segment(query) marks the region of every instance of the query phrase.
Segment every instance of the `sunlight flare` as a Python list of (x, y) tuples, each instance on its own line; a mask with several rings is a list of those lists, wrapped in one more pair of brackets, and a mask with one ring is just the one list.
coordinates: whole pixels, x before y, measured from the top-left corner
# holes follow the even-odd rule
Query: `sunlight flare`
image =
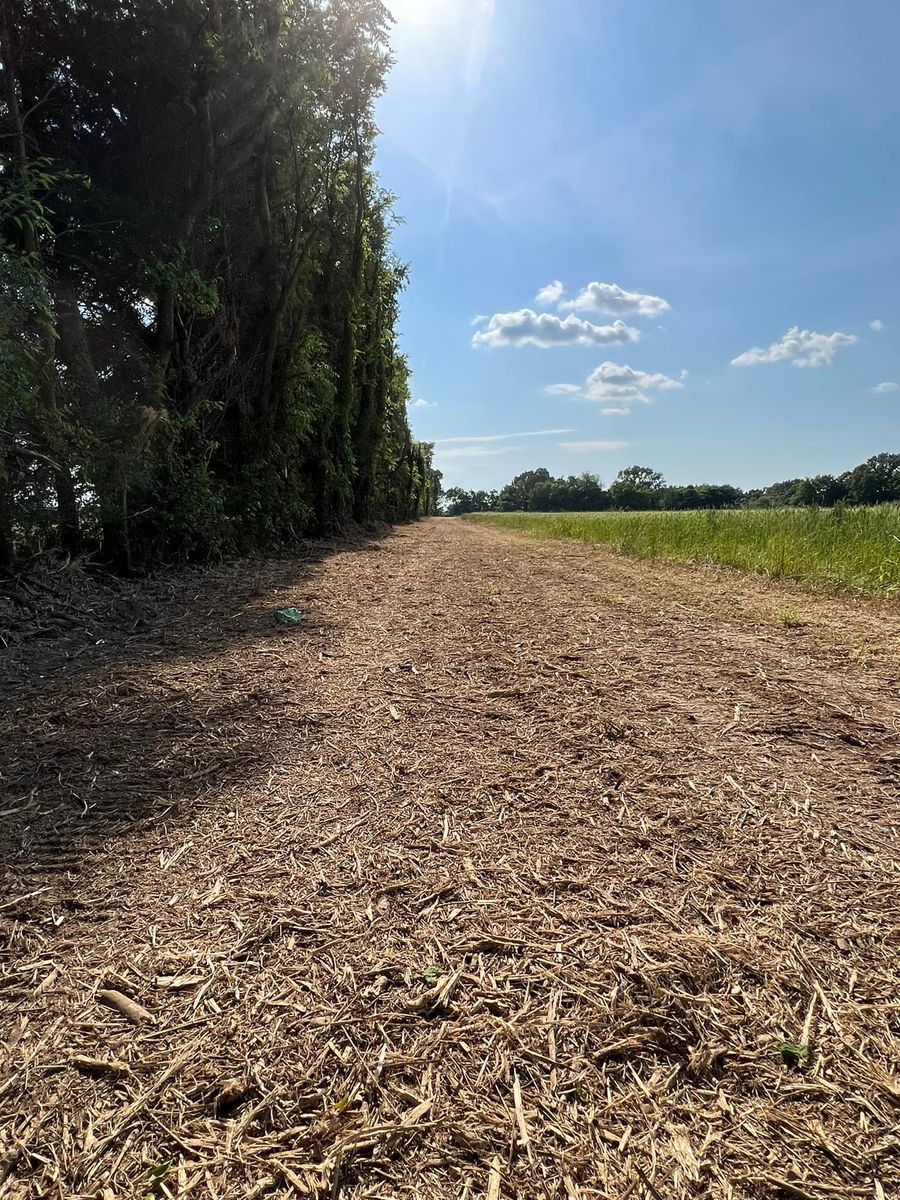
[(451, 17), (458, 6), (455, 0), (389, 0), (388, 8), (400, 28), (426, 30), (431, 29), (444, 23)]

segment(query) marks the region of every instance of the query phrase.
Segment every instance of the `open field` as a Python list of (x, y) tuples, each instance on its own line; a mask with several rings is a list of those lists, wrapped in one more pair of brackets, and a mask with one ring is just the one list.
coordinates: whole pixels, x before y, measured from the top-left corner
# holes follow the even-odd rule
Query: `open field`
[(900, 504), (846, 508), (624, 513), (495, 513), (471, 515), (465, 520), (489, 523), (543, 537), (602, 543), (621, 553), (697, 563), (718, 564), (761, 573), (774, 578), (788, 577), (885, 595), (900, 592)]
[[(0, 716), (0, 1191), (11, 1200), (324, 1198), (436, 1200), (890, 1200), (900, 1194), (900, 705), (900, 616), (895, 605), (851, 593), (831, 596), (752, 576), (618, 556), (594, 545), (525, 539), (491, 525), (438, 519), (346, 547), (314, 547), (307, 561), (238, 565), (125, 588), (107, 615), (84, 597), (37, 638), (13, 637), (0, 666), (6, 708)], [(276, 627), (272, 610), (291, 604), (308, 614), (300, 628)], [(784, 608), (803, 619), (791, 628), (778, 619)]]

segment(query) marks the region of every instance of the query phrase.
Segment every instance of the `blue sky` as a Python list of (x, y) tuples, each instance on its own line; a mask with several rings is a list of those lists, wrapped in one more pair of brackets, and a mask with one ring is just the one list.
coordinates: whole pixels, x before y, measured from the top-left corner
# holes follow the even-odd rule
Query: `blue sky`
[(796, 475), (842, 470), (881, 450), (900, 450), (900, 5), (894, 0), (755, 0), (755, 4), (692, 0), (387, 0), (394, 14), (395, 67), (377, 113), (382, 135), (377, 166), (384, 186), (397, 195), (396, 251), (412, 268), (402, 307), (401, 340), (412, 369), (414, 433), (432, 442), (447, 486), (494, 487), (526, 468), (545, 465), (558, 475), (593, 470), (605, 481), (632, 462), (653, 466), (674, 483), (726, 481), (749, 487)]

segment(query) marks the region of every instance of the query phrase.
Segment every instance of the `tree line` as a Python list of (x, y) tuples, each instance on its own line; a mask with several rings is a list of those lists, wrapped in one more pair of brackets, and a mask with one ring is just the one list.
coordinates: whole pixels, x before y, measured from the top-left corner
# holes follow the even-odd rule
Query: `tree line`
[(407, 423), (408, 371), (394, 334), (405, 269), (391, 251), (392, 203), (373, 172), (374, 106), (389, 72), (388, 12), (378, 0), (0, 0), (0, 570), (49, 545), (73, 554), (88, 550), (119, 571), (145, 570), (160, 563), (251, 551), (338, 528), (346, 521), (404, 520), (432, 512), (441, 485), (429, 445), (414, 442)]
[(634, 465), (621, 470), (607, 489), (596, 474), (587, 473), (555, 479), (545, 467), (523, 472), (499, 490), (467, 490), (453, 486), (443, 493), (442, 512), (451, 516), (490, 511), (627, 511), (756, 508), (777, 508), (792, 506), (872, 505), (900, 501), (900, 454), (882, 453), (838, 476), (821, 475), (778, 482), (764, 489), (743, 490), (728, 484), (673, 485), (666, 483), (661, 473), (647, 467)]

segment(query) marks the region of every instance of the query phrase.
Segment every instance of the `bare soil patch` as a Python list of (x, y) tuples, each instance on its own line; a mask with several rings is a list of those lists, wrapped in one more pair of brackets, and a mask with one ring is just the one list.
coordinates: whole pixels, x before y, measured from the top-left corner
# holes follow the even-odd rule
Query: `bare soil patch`
[[(727, 573), (628, 561), (597, 548), (525, 540), (498, 530), (439, 519), (303, 562), (236, 567), (189, 576), (123, 620), (105, 647), (94, 636), (55, 653), (17, 643), (7, 669), (0, 807), (0, 1185), (10, 1197), (565, 1197), (886, 1199), (900, 1194), (900, 724), (900, 613), (885, 604), (824, 597)], [(291, 604), (308, 614), (301, 628), (276, 628), (271, 610)], [(796, 628), (778, 621), (785, 608), (804, 617)]]

